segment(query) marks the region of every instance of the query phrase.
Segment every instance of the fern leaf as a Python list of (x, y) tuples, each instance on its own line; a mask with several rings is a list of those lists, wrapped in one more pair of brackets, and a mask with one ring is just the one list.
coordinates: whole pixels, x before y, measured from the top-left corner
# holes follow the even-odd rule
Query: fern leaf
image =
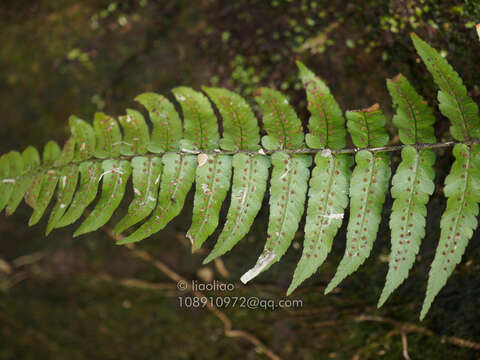
[[(242, 276), (241, 281), (246, 283), (268, 268), (274, 263), (279, 261), (287, 250), (293, 239), (304, 211), (304, 206), (310, 173), (309, 168), (312, 161), (310, 155), (290, 155), (280, 151), (272, 154), (271, 159), (273, 167), (270, 185), (270, 210), (267, 240), (263, 251), (254, 266)], [(264, 127), (267, 133), (262, 139), (263, 146), (268, 150), (283, 149), (298, 149), (304, 147), (304, 135), (302, 125), (300, 120), (284, 95), (278, 91), (266, 88), (262, 88), (257, 91), (255, 99), (259, 104), (262, 110)]]
[(153, 125), (153, 128), (150, 141), (147, 147), (150, 152), (157, 153), (161, 153), (165, 151), (172, 151), (178, 148), (178, 144), (182, 136), (182, 124), (179, 116), (173, 104), (167, 99), (161, 95), (152, 92), (141, 94), (134, 99), (144, 106), (148, 110), (150, 119)]
[(206, 97), (201, 93), (187, 87), (178, 87), (172, 90), (177, 100), (180, 104), (183, 112), (184, 120), (184, 139), (180, 141), (182, 149), (195, 150), (213, 150), (218, 148), (219, 137), (217, 120), (210, 103)]
[(55, 164), (55, 163), (59, 158), (61, 155), (62, 151), (56, 142), (52, 141), (50, 141), (45, 145), (44, 150), (42, 155), (43, 159), (43, 166), (45, 167), (49, 167)]
[(109, 157), (114, 158), (119, 157), (122, 144), (122, 137), (119, 125), (114, 118), (101, 112), (97, 112), (94, 117), (94, 129), (96, 136), (96, 147), (95, 156), (98, 158), (105, 158)]
[(308, 109), (311, 115), (308, 126), (310, 132), (305, 137), (305, 141), (310, 148), (319, 149), (323, 148), (338, 149), (343, 149), (346, 145), (346, 136), (345, 121), (341, 109), (325, 83), (312, 72), (302, 63), (297, 60), (297, 65), (300, 71), (300, 77), (307, 93)]
[[(79, 165), (80, 179), (80, 184), (68, 209), (61, 219), (56, 223), (55, 228), (63, 227), (74, 223), (83, 213), (87, 206), (96, 198), (99, 183), (101, 178), (102, 170), (102, 163), (97, 161), (86, 161), (88, 162), (83, 162)], [(64, 197), (68, 197), (66, 193)]]
[(165, 154), (162, 158), (163, 166), (163, 170), (157, 204), (155, 209), (147, 221), (143, 224), (133, 233), (116, 244), (122, 244), (138, 242), (163, 229), (172, 219), (178, 215), (184, 206), (185, 198), (194, 181), (197, 164), (197, 157), (192, 155)]
[(393, 291), (403, 283), (415, 261), (421, 242), (425, 235), (426, 214), (427, 212), (426, 205), (434, 189), (434, 175), (433, 167), (435, 160), (435, 154), (430, 150), (424, 150), (420, 152), (408, 145), (402, 151), (402, 160), (393, 178), (391, 192), (394, 199), (390, 220), (391, 236), (392, 245), (386, 282), (377, 306), (381, 307)]
[(281, 92), (268, 88), (260, 88), (257, 93), (255, 99), (261, 107), (263, 115), (263, 120), (264, 130), (269, 134), (262, 138), (262, 144), (267, 150), (288, 149), (296, 149), (304, 146), (304, 135), (301, 122), (294, 110), (289, 104), (288, 100)]
[(352, 138), (354, 145), (360, 148), (380, 147), (384, 146), (388, 143), (389, 137), (385, 129), (386, 119), (380, 109), (378, 104), (375, 104), (369, 108), (362, 110), (346, 111), (347, 122), (347, 126)]
[[(147, 179), (142, 175), (143, 169), (135, 176), (135, 165), (133, 178), (135, 198), (129, 207), (128, 215), (117, 225), (115, 232), (120, 232), (142, 220), (153, 212), (149, 219), (138, 229), (132, 234), (122, 240), (122, 244), (139, 241), (163, 229), (167, 223), (177, 215), (183, 207), (186, 196), (192, 185), (195, 172), (195, 157), (167, 154), (160, 160), (159, 158), (150, 160)], [(173, 104), (164, 97), (155, 93), (143, 93), (135, 99), (148, 109), (153, 128), (151, 139), (147, 149), (152, 152), (177, 151), (182, 133), (182, 124)], [(179, 88), (174, 90), (175, 95), (185, 100), (189, 99), (187, 105), (182, 105), (186, 116), (190, 110), (195, 112), (198, 106), (206, 101), (208, 107), (210, 105), (203, 95), (187, 88)], [(186, 125), (191, 130), (185, 134), (193, 148), (193, 144), (198, 140), (194, 122), (202, 123), (206, 118), (193, 117), (189, 112), (190, 119), (185, 118)], [(155, 209), (157, 190), (159, 186), (158, 203)], [(162, 176), (162, 164), (166, 166)]]
[(75, 159), (78, 161), (83, 161), (88, 159), (92, 157), (95, 151), (96, 141), (95, 134), (94, 130), (90, 124), (83, 120), (75, 116), (71, 116), (69, 119), (69, 123), (72, 136), (74, 138), (76, 146), (75, 155)]
[[(199, 161), (199, 166), (196, 173), (196, 187), (194, 203), (192, 224), (186, 235), (192, 243), (193, 250), (198, 249), (205, 240), (217, 227), (220, 209), (230, 185), (231, 169), (231, 157), (223, 155), (214, 155), (200, 154), (208, 161)], [(176, 99), (180, 102), (184, 115), (185, 138), (181, 142), (181, 147), (188, 149), (213, 150), (218, 148), (219, 142), (218, 126), (216, 118), (210, 103), (204, 95), (189, 88), (180, 87), (173, 90)]]
[(348, 196), (350, 176), (351, 176), (352, 157), (348, 155), (340, 155), (336, 157), (332, 155), (324, 156), (317, 154), (315, 158), (316, 165), (313, 171), (310, 181), (309, 196), (306, 220), (304, 246), (302, 256), (297, 266), (291, 283), (287, 291), (287, 295), (291, 294), (303, 281), (311, 276), (323, 263), (331, 250), (333, 240), (343, 222), (344, 212), (349, 200)]
[(260, 138), (258, 123), (250, 107), (243, 97), (226, 89), (203, 87), (204, 91), (214, 103), (218, 109), (223, 119), (223, 137), (220, 141), (220, 147), (225, 150), (231, 151), (238, 150), (258, 150)]
[[(419, 152), (410, 145), (402, 149), (402, 160), (393, 178), (391, 194), (394, 199), (390, 221), (392, 247), (390, 256), (389, 267), (384, 288), (377, 307), (381, 307), (393, 291), (403, 283), (415, 261), (422, 240), (425, 234), (426, 214), (426, 205), (434, 189), (434, 172), (433, 167), (435, 160), (434, 152), (426, 149)], [(397, 111), (393, 119), (394, 124), (399, 127), (400, 140), (405, 144), (428, 143), (435, 141), (433, 124), (435, 120), (432, 110), (416, 92), (406, 79), (401, 74), (391, 80), (387, 80), (387, 85)]]
[(467, 245), (477, 226), (478, 204), (480, 200), (480, 146), (476, 145), (471, 148), (464, 144), (456, 144), (453, 151), (456, 160), (452, 166), (450, 173), (445, 180), (444, 192), (447, 199), (447, 206), (442, 216), (440, 224), (441, 230), (440, 239), (433, 262), (430, 269), (426, 295), (421, 312), (420, 319), (425, 317), (434, 299), (446, 283), (454, 268), (459, 263)]
[(44, 169), (40, 167), (40, 170), (34, 174), (25, 194), (25, 195), (24, 199), (26, 204), (32, 208), (34, 208), (37, 199), (40, 191), (41, 186), (44, 173)]
[[(16, 180), (15, 185), (12, 192), (7, 204), (6, 209), (6, 214), (10, 215), (14, 213), (24, 196), (28, 189), (31, 185), (36, 175), (33, 173), (33, 169), (37, 168), (40, 164), (40, 157), (38, 151), (34, 147), (30, 146), (24, 150), (22, 154), (23, 168), (23, 175)], [(5, 194), (5, 191), (1, 191), (2, 194)]]
[(46, 234), (47, 235), (56, 227), (58, 223), (65, 213), (73, 198), (78, 181), (79, 173), (79, 168), (77, 164), (72, 164), (64, 167), (60, 170), (58, 187), (57, 192), (57, 201), (51, 212), (47, 225)]
[(193, 213), (192, 224), (186, 235), (192, 244), (193, 251), (199, 249), (205, 240), (211, 235), (218, 225), (220, 209), (230, 187), (232, 160), (231, 156), (225, 155), (209, 155), (207, 160), (203, 165), (199, 164), (196, 174), (196, 188)]
[[(250, 156), (243, 154), (234, 154), (232, 161), (234, 170), (233, 179), (232, 195), (225, 225), (212, 252), (203, 262), (206, 263), (228, 251), (247, 234), (261, 206), (268, 176), (269, 160), (263, 155)], [(260, 138), (258, 122), (247, 102), (239, 95), (224, 89), (203, 87), (204, 90), (217, 107), (223, 119), (223, 137), (220, 141), (220, 148), (230, 151), (239, 150), (258, 150)]]
[(58, 184), (57, 197), (57, 201), (51, 213), (47, 224), (46, 235), (48, 235), (54, 228), (56, 224), (64, 214), (73, 197), (78, 180), (78, 165), (74, 164), (68, 164), (74, 159), (75, 141), (73, 137), (72, 137), (67, 140), (59, 157), (55, 162), (55, 166), (61, 169), (56, 169), (56, 173)]
[[(347, 229), (347, 243), (345, 253), (334, 277), (328, 285), (325, 291), (325, 295), (332, 290), (344, 279), (358, 269), (369, 255), (376, 237), (381, 219), (381, 213), (391, 173), (389, 156), (385, 153), (373, 153), (362, 149), (355, 155), (356, 165), (351, 178), (350, 191), (351, 198), (349, 223)], [(346, 111), (347, 125), (355, 145), (366, 147), (378, 147), (385, 146), (388, 142), (388, 136), (384, 126), (386, 119), (377, 104), (367, 109), (358, 111)]]
[[(10, 169), (10, 163), (9, 154), (5, 154), (0, 157), (0, 177), (2, 178), (2, 182), (0, 184), (0, 211), (4, 209), (8, 202), (13, 191), (15, 180), (12, 176)], [(23, 161), (21, 164), (23, 165)]]
[[(37, 188), (35, 196), (33, 200), (33, 212), (27, 225), (32, 226), (40, 220), (52, 198), (58, 181), (59, 173), (57, 169), (51, 168), (40, 173), (41, 177), (39, 181), (40, 186)], [(51, 141), (45, 146), (43, 157), (43, 165), (46, 167), (53, 165), (61, 155), (61, 151), (58, 145), (55, 142)]]
[(126, 184), (131, 173), (131, 166), (129, 161), (123, 160), (106, 160), (102, 162), (103, 175), (102, 192), (99, 200), (94, 209), (76, 231), (73, 236), (75, 237), (96, 230), (105, 224), (109, 220), (113, 213), (119, 205), (124, 195)]
[(236, 244), (247, 234), (253, 222), (261, 207), (267, 183), (270, 161), (268, 157), (261, 155), (250, 156), (246, 154), (235, 154), (232, 161), (234, 170), (231, 203), (228, 212), (226, 222), (215, 246), (212, 251), (204, 261), (205, 264), (229, 251)]
[(3, 155), (0, 159), (0, 174), (2, 181), (0, 184), (0, 211), (4, 209), (7, 205), (10, 198), (14, 190), (15, 184), (17, 181), (17, 177), (21, 175), (24, 165), (22, 157), (20, 153), (16, 151), (12, 151), (7, 154)]
[[(331, 249), (333, 240), (343, 221), (344, 211), (348, 203), (348, 189), (351, 172), (352, 158), (348, 155), (317, 154), (315, 158), (315, 166), (310, 180), (309, 197), (306, 220), (304, 246), (302, 256), (297, 266), (291, 283), (287, 291), (287, 295), (294, 291), (303, 281), (311, 276), (325, 260)], [(307, 94), (308, 106), (311, 116), (309, 120), (309, 129), (310, 133), (306, 135), (306, 141), (309, 147), (316, 148), (331, 148), (336, 149), (343, 148), (346, 144), (346, 138), (345, 121), (338, 105), (325, 83), (317, 77), (301, 63), (297, 62), (300, 72), (300, 76)]]
[[(38, 174), (38, 186), (36, 190), (38, 194), (34, 201), (34, 211), (29, 222), (29, 227), (35, 224), (40, 220), (44, 213), (54, 194), (60, 174), (59, 169), (53, 168), (45, 170)], [(44, 166), (48, 167), (53, 165), (56, 167), (61, 167), (69, 163), (73, 160), (75, 151), (75, 140), (72, 136), (66, 142), (62, 151), (60, 153), (60, 149), (56, 143), (51, 142), (45, 147), (44, 156)], [(69, 177), (64, 179), (70, 181)], [(72, 176), (74, 174), (67, 174)]]
[(69, 137), (66, 141), (60, 154), (56, 160), (55, 159), (54, 166), (57, 167), (61, 167), (68, 164), (72, 162), (74, 158), (75, 145), (75, 141), (73, 137)]
[(394, 124), (399, 130), (399, 138), (403, 144), (430, 143), (434, 143), (436, 140), (433, 126), (435, 119), (432, 108), (428, 106), (426, 102), (415, 90), (403, 75), (399, 74), (392, 80), (387, 80), (387, 87), (391, 95), (396, 112), (392, 120)]
[(472, 138), (480, 138), (480, 118), (478, 114), (478, 106), (467, 93), (467, 90), (458, 74), (446, 60), (432, 47), (412, 32), (411, 37), (418, 54), (422, 59), (440, 89), (438, 93), (439, 108), (442, 114), (451, 120), (450, 132), (455, 139), (460, 141)]
[(347, 242), (345, 254), (338, 267), (335, 275), (325, 290), (325, 295), (332, 290), (344, 279), (358, 269), (363, 263), (369, 255), (376, 237), (381, 218), (381, 213), (387, 190), (390, 177), (390, 167), (388, 154), (376, 154), (366, 151), (359, 151), (355, 158), (357, 164), (352, 175), (350, 189), (351, 199), (350, 204), (350, 217), (347, 232)]
[(122, 232), (129, 227), (134, 225), (146, 218), (154, 210), (157, 200), (158, 189), (160, 182), (163, 164), (160, 157), (135, 157), (131, 162), (133, 173), (133, 179), (134, 199), (129, 206), (127, 214), (119, 222), (114, 228), (114, 232), (118, 234)]
[(295, 155), (291, 156), (282, 152), (276, 152), (271, 156), (273, 167), (270, 189), (270, 210), (267, 241), (263, 252), (257, 261), (256, 265), (242, 276), (241, 280), (244, 284), (249, 281), (265, 270), (269, 268), (273, 263), (278, 262), (287, 250), (293, 239), (304, 211), (304, 206), (306, 198), (307, 184), (310, 175), (309, 170), (311, 163), (311, 157), (304, 155)]
[(127, 109), (127, 116), (119, 116), (119, 121), (124, 131), (124, 138), (120, 150), (121, 154), (126, 155), (144, 155), (147, 151), (147, 146), (149, 143), (149, 129), (142, 114), (135, 110)]
[(35, 225), (40, 220), (44, 213), (53, 196), (58, 181), (59, 175), (58, 170), (51, 169), (43, 174), (39, 189), (37, 198), (35, 202), (34, 210), (29, 220), (28, 225), (31, 226)]

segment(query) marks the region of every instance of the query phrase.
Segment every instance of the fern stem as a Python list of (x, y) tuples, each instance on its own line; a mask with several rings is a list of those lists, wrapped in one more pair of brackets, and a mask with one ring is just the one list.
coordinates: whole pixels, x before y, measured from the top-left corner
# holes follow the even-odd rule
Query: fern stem
[[(167, 154), (190, 155), (194, 155), (202, 153), (206, 154), (233, 155), (241, 153), (251, 155), (263, 154), (270, 155), (279, 152), (286, 153), (290, 155), (305, 154), (312, 154), (323, 153), (336, 155), (341, 154), (355, 154), (360, 151), (365, 150), (373, 153), (382, 152), (396, 152), (400, 151), (407, 146), (413, 147), (419, 151), (426, 149), (435, 149), (450, 148), (458, 144), (473, 145), (480, 144), (480, 140), (477, 139), (468, 141), (450, 141), (434, 143), (423, 143), (407, 145), (391, 145), (382, 147), (352, 148), (346, 148), (338, 150), (325, 149), (313, 149), (307, 148), (272, 150), (262, 149), (254, 151), (250, 150), (239, 150), (229, 151), (216, 149), (214, 150), (191, 150), (183, 149), (176, 151), (167, 151), (160, 153), (149, 153), (140, 156), (149, 157), (160, 157)], [(14, 182), (22, 178), (45, 170), (56, 169), (61, 169), (72, 164), (85, 162), (86, 160), (75, 160), (70, 163), (62, 165), (54, 165), (46, 167), (42, 166), (34, 168), (18, 177), (5, 179), (0, 179), (0, 181), (7, 182)], [(93, 158), (87, 160), (90, 162), (110, 160), (131, 160), (141, 154), (134, 154), (132, 155), (123, 155), (113, 158)]]

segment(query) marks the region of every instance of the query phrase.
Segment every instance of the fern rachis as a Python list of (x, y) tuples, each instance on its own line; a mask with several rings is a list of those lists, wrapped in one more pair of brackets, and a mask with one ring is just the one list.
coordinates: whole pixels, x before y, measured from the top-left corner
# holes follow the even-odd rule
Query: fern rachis
[[(47, 224), (47, 232), (76, 222), (94, 200), (100, 187), (100, 197), (93, 210), (75, 232), (76, 236), (95, 230), (104, 225), (120, 205), (131, 176), (134, 196), (125, 215), (115, 227), (115, 233), (128, 232), (121, 243), (140, 241), (164, 228), (183, 208), (187, 194), (195, 181), (195, 195), (192, 224), (187, 234), (194, 250), (199, 248), (218, 226), (220, 210), (232, 183), (232, 190), (226, 222), (215, 246), (205, 262), (226, 253), (246, 235), (259, 211), (268, 185), (270, 197), (268, 234), (264, 249), (255, 266), (242, 277), (243, 282), (251, 280), (280, 259), (288, 249), (297, 231), (307, 203), (304, 248), (288, 291), (292, 292), (306, 279), (313, 275), (327, 258), (349, 202), (350, 206), (346, 251), (334, 277), (326, 289), (327, 293), (358, 268), (369, 255), (376, 238), (391, 174), (389, 151), (401, 151), (401, 162), (393, 176), (391, 193), (394, 200), (390, 220), (392, 248), (386, 282), (379, 303), (379, 307), (408, 276), (425, 233), (426, 204), (434, 190), (434, 148), (455, 146), (453, 150), (456, 159), (445, 181), (446, 210), (442, 216), (440, 240), (430, 272), (421, 319), (425, 316), (433, 301), (460, 260), (477, 225), (478, 205), (480, 201), (480, 119), (477, 106), (471, 98), (457, 73), (436, 51), (415, 35), (411, 35), (414, 45), (440, 89), (438, 96), (440, 112), (451, 121), (450, 133), (456, 142), (435, 143), (433, 111), (402, 75), (386, 82), (396, 110), (393, 123), (399, 130), (400, 146), (388, 146), (389, 136), (385, 129), (386, 119), (377, 104), (367, 109), (346, 112), (347, 127), (341, 110), (327, 85), (299, 61), (300, 77), (306, 91), (309, 113), (308, 134), (304, 134), (302, 123), (285, 95), (272, 89), (262, 88), (254, 96), (261, 110), (265, 136), (260, 140), (260, 129), (250, 105), (239, 95), (225, 89), (203, 88), (206, 95), (184, 86), (172, 90), (183, 111), (183, 123), (173, 104), (163, 96), (153, 93), (141, 94), (135, 99), (147, 109), (153, 127), (151, 133), (142, 113), (132, 109), (117, 119), (102, 113), (95, 114), (93, 125), (74, 116), (69, 119), (71, 134), (63, 149), (53, 142), (46, 144), (41, 161), (37, 150), (30, 146), (21, 153), (13, 151), (0, 157), (0, 209), (12, 214), (22, 199), (34, 209), (28, 225), (37, 224), (54, 196), (56, 200)], [(222, 138), (212, 104), (216, 106), (223, 120)], [(348, 131), (356, 148), (346, 149)]]

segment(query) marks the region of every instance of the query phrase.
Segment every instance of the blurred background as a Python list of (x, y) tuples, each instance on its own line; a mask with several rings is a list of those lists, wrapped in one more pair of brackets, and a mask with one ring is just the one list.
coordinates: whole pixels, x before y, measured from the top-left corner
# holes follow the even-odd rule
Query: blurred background
[[(455, 1), (411, 0), (306, 1), (302, 0), (175, 0), (114, 0), (2, 0), (0, 4), (0, 153), (35, 145), (40, 150), (49, 139), (63, 143), (68, 135), (67, 120), (70, 113), (91, 121), (96, 110), (119, 116), (129, 107), (140, 109), (132, 99), (141, 92), (155, 91), (172, 98), (170, 89), (181, 84), (199, 89), (201, 85), (221, 86), (241, 93), (254, 106), (251, 95), (257, 87), (267, 86), (286, 92), (305, 125), (308, 119), (304, 93), (298, 78), (295, 60), (302, 60), (328, 83), (343, 110), (367, 107), (378, 101), (389, 119), (393, 111), (384, 80), (402, 72), (432, 105), (436, 105), (436, 89), (423, 64), (419, 62), (408, 35), (413, 30), (439, 50), (460, 73), (474, 99), (479, 100), (480, 44), (473, 26), (480, 20), (480, 3), (476, 0)], [(0, 359), (268, 359), (265, 350), (244, 339), (225, 336), (223, 323), (208, 309), (180, 307), (179, 296), (185, 296), (161, 270), (134, 255), (130, 249), (116, 245), (102, 230), (73, 239), (73, 227), (57, 230), (45, 238), (46, 217), (34, 228), (26, 226), (31, 211), (24, 203), (12, 217), (0, 216)], [(477, 359), (480, 352), (461, 339), (480, 342), (480, 290), (478, 231), (474, 235), (462, 260), (423, 322), (417, 323), (429, 268), (439, 236), (439, 220), (445, 205), (441, 187), (452, 160), (450, 150), (439, 151), (435, 178), (437, 189), (428, 206), (427, 234), (409, 279), (379, 311), (376, 307), (388, 267), (389, 241), (388, 219), (392, 201), (388, 197), (384, 210), (384, 218), (372, 254), (365, 264), (334, 293), (325, 297), (322, 291), (334, 273), (345, 246), (345, 225), (338, 234), (331, 255), (315, 275), (289, 298), (303, 300), (303, 307), (271, 310), (222, 309), (235, 328), (256, 337), (281, 359)], [(184, 211), (161, 232), (136, 246), (189, 280), (207, 282), (215, 280), (235, 284), (235, 290), (227, 296), (256, 296), (263, 299), (282, 300), (302, 250), (303, 234), (300, 230), (284, 259), (245, 287), (237, 279), (254, 264), (264, 245), (269, 209), (264, 205), (249, 235), (219, 262), (202, 267), (201, 262), (214, 243), (218, 230), (204, 246), (205, 250), (192, 254), (184, 235), (190, 224), (193, 194), (189, 194)], [(448, 121), (437, 114), (436, 138), (448, 140)], [(126, 198), (112, 222), (119, 219), (129, 202)], [(221, 291), (206, 292), (207, 297), (226, 296)], [(404, 324), (415, 324), (421, 328), (406, 328)], [(398, 165), (398, 154), (394, 154), (394, 166)]]

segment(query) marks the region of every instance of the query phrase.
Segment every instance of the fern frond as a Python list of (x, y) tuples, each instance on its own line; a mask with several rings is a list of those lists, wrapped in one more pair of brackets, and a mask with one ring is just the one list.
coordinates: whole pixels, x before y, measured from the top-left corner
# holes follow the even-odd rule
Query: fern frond
[[(402, 160), (392, 180), (392, 185), (391, 193), (394, 200), (389, 224), (392, 232), (391, 239), (392, 245), (386, 282), (377, 307), (381, 307), (394, 290), (406, 279), (418, 253), (421, 241), (425, 234), (426, 215), (427, 211), (426, 205), (434, 190), (434, 169), (435, 155), (432, 150), (426, 149), (419, 151), (410, 145), (402, 149)], [(399, 129), (400, 140), (405, 144), (431, 143), (435, 141), (433, 124), (435, 120), (432, 110), (402, 75), (399, 75), (392, 80), (387, 80), (387, 86), (397, 111), (393, 118), (393, 122)]]
[[(93, 125), (74, 116), (69, 117), (71, 135), (61, 151), (55, 141), (46, 144), (41, 160), (36, 148), (28, 147), (21, 153), (12, 151), (0, 157), (0, 209), (11, 215), (23, 199), (33, 210), (29, 226), (40, 221), (54, 195), (56, 200), (48, 220), (46, 233), (77, 221), (95, 199), (101, 183), (101, 193), (93, 210), (75, 232), (76, 236), (98, 229), (110, 219), (124, 197), (127, 184), (131, 176), (134, 195), (126, 213), (115, 226), (115, 233), (129, 231), (120, 244), (139, 241), (163, 229), (183, 208), (187, 194), (196, 180), (192, 223), (187, 235), (196, 251), (218, 226), (220, 209), (232, 184), (232, 191), (226, 222), (212, 251), (203, 262), (206, 263), (232, 249), (248, 232), (262, 205), (271, 164), (268, 236), (262, 253), (253, 267), (242, 276), (241, 281), (247, 282), (268, 268), (284, 255), (295, 236), (304, 212), (307, 190), (308, 200), (303, 251), (287, 293), (291, 293), (306, 279), (314, 274), (330, 252), (350, 198), (350, 212), (345, 253), (325, 293), (329, 292), (361, 265), (369, 255), (377, 235), (391, 172), (388, 152), (401, 150), (401, 161), (393, 178), (391, 193), (394, 200), (390, 221), (392, 247), (386, 282), (379, 301), (379, 307), (407, 277), (425, 233), (426, 204), (434, 190), (434, 149), (455, 146), (453, 151), (456, 159), (445, 181), (446, 209), (442, 216), (440, 240), (430, 272), (421, 318), (425, 316), (435, 298), (460, 260), (477, 224), (478, 206), (480, 199), (480, 119), (477, 106), (471, 98), (457, 73), (436, 51), (416, 35), (412, 35), (414, 45), (440, 89), (438, 96), (441, 112), (452, 121), (450, 130), (455, 142), (435, 143), (433, 111), (402, 75), (386, 82), (396, 110), (392, 123), (398, 127), (402, 145), (390, 146), (385, 117), (377, 104), (367, 109), (346, 112), (347, 126), (355, 148), (347, 148), (345, 121), (341, 110), (327, 85), (303, 64), (298, 62), (300, 77), (306, 91), (309, 113), (308, 134), (304, 135), (301, 121), (285, 95), (275, 90), (261, 87), (254, 96), (261, 109), (265, 134), (260, 142), (260, 128), (252, 109), (244, 98), (228, 90), (208, 87), (202, 88), (221, 114), (223, 134), (220, 139), (219, 124), (209, 99), (200, 92), (184, 87), (174, 88), (173, 93), (183, 112), (183, 123), (173, 104), (163, 96), (155, 93), (143, 93), (135, 99), (147, 109), (153, 127), (151, 132), (141, 112), (131, 109), (117, 119), (100, 112), (95, 114)], [(355, 153), (356, 165), (352, 173), (353, 157)], [(311, 178), (312, 154), (315, 160)]]
[[(373, 153), (366, 150), (360, 150), (355, 157), (356, 165), (351, 178), (350, 191), (351, 200), (350, 205), (350, 216), (347, 231), (347, 243), (345, 253), (338, 267), (335, 275), (326, 288), (325, 294), (329, 293), (344, 279), (358, 269), (369, 255), (376, 237), (381, 219), (381, 213), (391, 173), (389, 155), (384, 153)], [(388, 135), (384, 127), (386, 120), (377, 104), (367, 109), (356, 111), (346, 111), (347, 125), (355, 145), (361, 147), (378, 147), (385, 146), (388, 142)]]

